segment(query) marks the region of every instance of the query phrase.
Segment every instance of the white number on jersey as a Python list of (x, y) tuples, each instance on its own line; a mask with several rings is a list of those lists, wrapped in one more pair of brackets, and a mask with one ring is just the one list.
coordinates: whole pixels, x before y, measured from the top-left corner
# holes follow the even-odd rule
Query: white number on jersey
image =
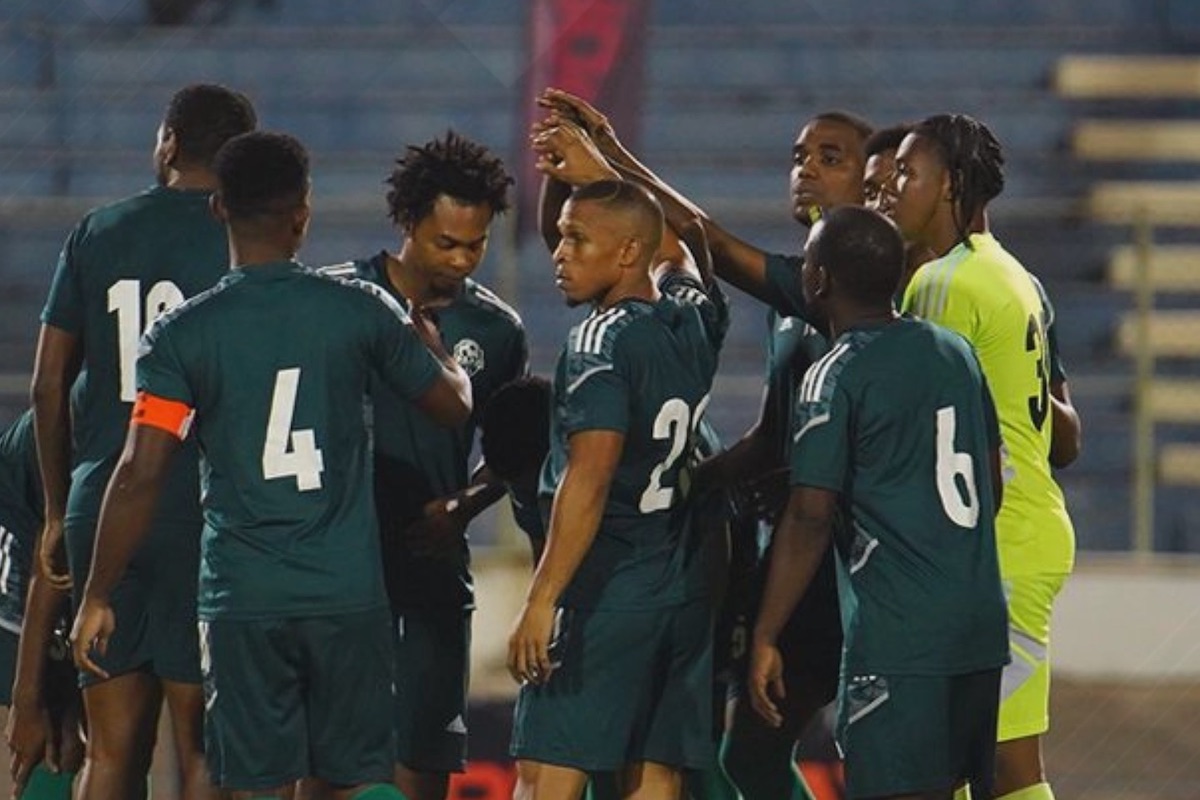
[(9, 583), (13, 562), (12, 549), (15, 542), (15, 534), (0, 524), (0, 594), (9, 595)]
[(936, 482), (942, 505), (949, 519), (962, 528), (975, 528), (980, 513), (974, 466), (970, 454), (955, 451), (956, 414), (953, 406), (946, 406), (936, 411)]
[(657, 464), (652, 471), (649, 482), (639, 501), (639, 510), (644, 513), (669, 509), (674, 501), (675, 488), (661, 486), (663, 474), (673, 467), (683, 454), (703, 414), (709, 400), (707, 394), (693, 411), (681, 398), (671, 398), (665, 402), (656, 416), (652, 430), (655, 440), (671, 440), (671, 447), (665, 459)]
[(320, 489), (323, 469), (323, 458), (321, 450), (317, 448), (314, 431), (310, 429), (292, 431), (291, 427), (301, 373), (300, 368), (290, 368), (278, 371), (274, 387), (262, 458), (263, 475), (266, 480), (295, 476), (298, 490), (302, 492)]
[(147, 294), (143, 305), (140, 295), (141, 281), (134, 279), (122, 279), (111, 285), (107, 293), (109, 313), (117, 314), (118, 363), (120, 378), (120, 399), (124, 402), (133, 402), (136, 398), (136, 380), (135, 369), (140, 337), (150, 326), (158, 315), (183, 302), (184, 298), (181, 290), (171, 281), (161, 281), (153, 285)]

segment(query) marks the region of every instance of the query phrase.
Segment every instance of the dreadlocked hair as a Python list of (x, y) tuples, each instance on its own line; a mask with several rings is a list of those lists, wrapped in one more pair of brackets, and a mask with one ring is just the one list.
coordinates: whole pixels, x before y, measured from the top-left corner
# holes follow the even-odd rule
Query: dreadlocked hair
[(928, 117), (913, 128), (912, 133), (933, 143), (950, 175), (954, 222), (959, 242), (966, 242), (970, 247), (969, 231), (972, 218), (993, 199), (1001, 194), (1004, 188), (1003, 157), (1001, 145), (986, 125), (970, 116), (961, 114), (943, 114)]
[(384, 182), (391, 187), (387, 194), (390, 219), (403, 227), (414, 226), (431, 212), (437, 197), (444, 194), (463, 204), (472, 205), (487, 204), (495, 215), (509, 208), (507, 189), (515, 182), (505, 169), (502, 161), (482, 145), (449, 130), (444, 136), (419, 146), (408, 146), (403, 157), (396, 159), (396, 167)]

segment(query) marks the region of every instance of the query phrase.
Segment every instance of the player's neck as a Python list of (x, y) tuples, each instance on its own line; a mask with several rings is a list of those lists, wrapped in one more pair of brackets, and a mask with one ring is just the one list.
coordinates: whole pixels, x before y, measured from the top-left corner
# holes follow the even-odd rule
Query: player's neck
[[(935, 225), (933, 234), (929, 239), (929, 247), (939, 258), (943, 257), (964, 241), (963, 235), (956, 226), (952, 214), (947, 213), (941, 217)], [(981, 233), (987, 233), (989, 229), (986, 213), (981, 208), (972, 218), (965, 232), (967, 237)]]
[(247, 268), (294, 259), (297, 249), (289, 244), (285, 246), (278, 242), (251, 240), (237, 240), (230, 236), (229, 250), (230, 256), (230, 263), (232, 268)]
[(182, 191), (215, 191), (217, 187), (216, 177), (209, 169), (180, 169), (170, 168), (167, 173), (164, 186), (170, 189)]
[(841, 307), (835, 307), (830, 310), (830, 325), (831, 341), (836, 339), (842, 334), (851, 329), (880, 327), (898, 319), (898, 314), (892, 306), (862, 306), (855, 304), (848, 304)]
[(387, 252), (386, 270), (388, 280), (397, 291), (413, 306), (424, 306), (440, 298), (433, 293), (429, 281), (424, 274), (412, 261), (411, 255), (405, 245), (397, 256)]
[(640, 279), (615, 284), (604, 296), (596, 300), (595, 304), (598, 310), (605, 310), (625, 300), (635, 299), (653, 303), (657, 301), (661, 295), (657, 287), (647, 274), (644, 280)]

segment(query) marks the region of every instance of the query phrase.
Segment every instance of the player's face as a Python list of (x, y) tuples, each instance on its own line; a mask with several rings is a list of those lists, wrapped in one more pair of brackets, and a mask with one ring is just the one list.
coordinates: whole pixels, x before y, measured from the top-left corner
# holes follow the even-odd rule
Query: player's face
[(861, 205), (863, 198), (863, 140), (853, 128), (843, 123), (829, 120), (816, 120), (803, 127), (793, 147), (790, 186), (794, 218), (803, 225), (810, 225), (821, 209), (841, 205)]
[(895, 168), (888, 188), (895, 194), (895, 200), (890, 215), (900, 229), (906, 240), (915, 243), (928, 244), (935, 219), (941, 210), (948, 207), (948, 176), (932, 142), (910, 133), (902, 142), (896, 153)]
[(628, 233), (622, 230), (621, 219), (608, 212), (597, 202), (568, 200), (562, 208), (557, 226), (562, 238), (553, 253), (556, 283), (570, 306), (591, 302), (603, 305), (608, 294), (619, 281), (621, 276), (620, 258), (623, 250), (631, 240)]
[(868, 157), (864, 174), (864, 206), (885, 215), (889, 215), (895, 204), (895, 197), (889, 187), (891, 177), (895, 169), (895, 150), (886, 150)]
[(420, 220), (408, 233), (409, 239), (408, 246), (413, 257), (413, 263), (428, 282), (430, 293), (435, 296), (452, 297), (457, 295), (465, 279), (475, 271), (486, 252), (489, 228), (493, 215), (492, 210), (488, 204), (471, 205), (461, 203), (446, 195), (440, 195), (436, 200), (430, 213)]

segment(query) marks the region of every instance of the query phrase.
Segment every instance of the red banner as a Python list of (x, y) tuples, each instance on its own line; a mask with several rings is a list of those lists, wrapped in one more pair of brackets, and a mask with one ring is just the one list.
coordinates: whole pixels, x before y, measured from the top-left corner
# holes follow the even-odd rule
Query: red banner
[(533, 168), (534, 159), (525, 144), (529, 127), (542, 114), (533, 102), (543, 88), (551, 86), (563, 89), (592, 102), (607, 115), (626, 144), (635, 148), (640, 130), (646, 35), (651, 0), (533, 0), (529, 4), (528, 30), (530, 67), (526, 74), (525, 91), (521, 93), (522, 112), (516, 116), (523, 126), (515, 140), (521, 149), (521, 181), (519, 187), (519, 210), (522, 231), (532, 231), (536, 221), (536, 204), (540, 177)]

